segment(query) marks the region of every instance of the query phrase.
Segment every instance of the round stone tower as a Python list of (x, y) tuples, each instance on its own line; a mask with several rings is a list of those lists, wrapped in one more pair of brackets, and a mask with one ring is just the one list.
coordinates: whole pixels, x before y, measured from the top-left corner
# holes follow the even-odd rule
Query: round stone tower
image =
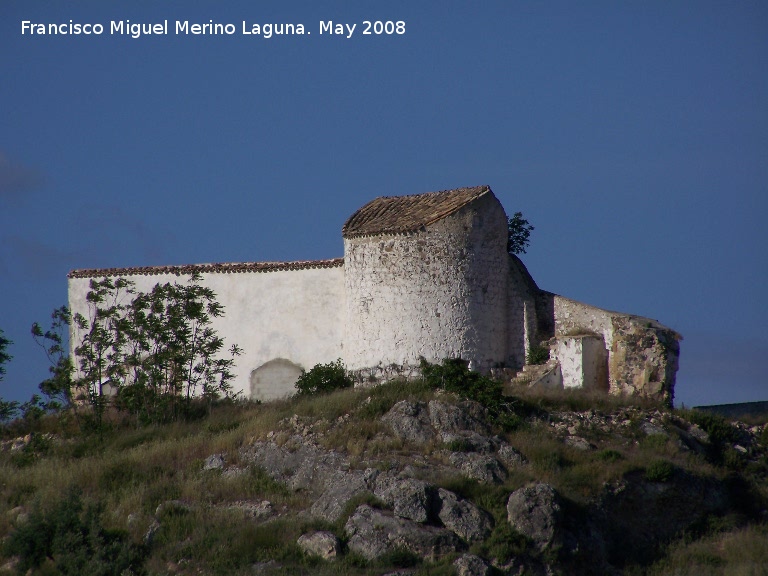
[(419, 355), (433, 363), (448, 357), (462, 357), (482, 372), (507, 360), (507, 284), (508, 280), (507, 219), (502, 206), (487, 186), (416, 195), (378, 198), (364, 206), (349, 218), (343, 227), (344, 247), (345, 329), (343, 347), (344, 358), (349, 370), (363, 371), (406, 372), (419, 365)]

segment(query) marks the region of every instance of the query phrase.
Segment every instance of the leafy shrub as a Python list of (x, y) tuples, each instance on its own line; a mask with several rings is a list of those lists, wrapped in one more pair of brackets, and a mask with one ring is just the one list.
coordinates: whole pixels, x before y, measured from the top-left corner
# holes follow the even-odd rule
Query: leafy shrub
[(79, 492), (73, 488), (66, 498), (46, 514), (38, 507), (31, 512), (27, 521), (17, 526), (5, 543), (5, 556), (16, 556), (20, 559), (17, 568), (20, 574), (44, 565), (57, 574), (70, 575), (100, 576), (119, 575), (127, 571), (134, 574), (143, 574), (143, 565), (147, 552), (146, 548), (132, 544), (123, 532), (105, 529), (101, 524), (102, 507), (98, 505), (89, 505), (84, 509)]
[(738, 430), (727, 421), (722, 416), (708, 412), (697, 410), (692, 410), (686, 414), (688, 418), (692, 423), (696, 424), (708, 434), (711, 441), (715, 443), (737, 443), (739, 438)]
[(544, 364), (548, 361), (550, 356), (550, 352), (549, 348), (539, 345), (531, 345), (527, 354), (526, 359), (526, 363), (533, 365), (539, 365)]
[[(468, 369), (468, 361), (458, 358), (448, 358), (443, 360), (442, 364), (431, 364), (422, 357), (420, 361), (420, 369), (426, 383), (431, 389), (439, 389), (456, 394), (464, 398), (478, 402), (488, 410), (491, 421), (508, 431), (518, 428), (522, 422), (522, 418), (512, 410), (512, 401), (503, 395), (503, 383)], [(529, 410), (528, 406), (518, 399), (516, 403), (522, 410)]]
[(666, 482), (671, 478), (674, 472), (674, 466), (669, 462), (665, 460), (656, 460), (647, 467), (645, 476), (648, 481), (653, 482)]
[(353, 387), (353, 381), (347, 373), (344, 365), (340, 358), (334, 362), (316, 365), (308, 371), (303, 370), (295, 385), (298, 395), (310, 395), (329, 392), (340, 389)]
[(610, 449), (604, 449), (597, 453), (597, 457), (601, 460), (607, 462), (615, 462), (624, 458), (620, 451)]

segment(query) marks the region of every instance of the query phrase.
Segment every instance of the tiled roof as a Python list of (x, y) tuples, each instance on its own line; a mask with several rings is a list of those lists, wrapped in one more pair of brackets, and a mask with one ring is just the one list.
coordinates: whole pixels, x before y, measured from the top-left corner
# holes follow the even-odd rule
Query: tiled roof
[(141, 275), (159, 275), (163, 274), (188, 275), (195, 273), (232, 273), (265, 272), (342, 267), (344, 262), (343, 258), (322, 260), (286, 262), (263, 262), (227, 263), (137, 267), (121, 268), (89, 269), (72, 270), (68, 275), (69, 278), (84, 278)]
[(414, 232), (448, 216), (491, 190), (489, 186), (480, 186), (467, 188), (405, 196), (379, 197), (362, 207), (347, 220), (342, 229), (342, 233), (345, 238), (383, 234), (390, 234)]

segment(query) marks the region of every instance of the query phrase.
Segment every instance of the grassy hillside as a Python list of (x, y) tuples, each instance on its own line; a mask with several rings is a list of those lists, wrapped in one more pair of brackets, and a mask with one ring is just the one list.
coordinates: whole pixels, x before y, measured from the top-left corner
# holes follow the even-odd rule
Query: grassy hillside
[[(630, 507), (650, 502), (648, 492), (669, 494), (668, 509), (636, 522), (671, 535), (658, 541), (652, 535), (633, 553), (635, 542), (615, 543), (606, 554), (611, 571), (627, 574), (765, 574), (768, 560), (768, 431), (765, 424), (736, 425), (716, 416), (688, 411), (674, 411), (621, 399), (579, 394), (544, 394), (523, 390), (508, 399), (476, 397), (485, 404), (493, 441), (509, 444), (525, 458), (521, 466), (506, 466), (503, 480), (484, 484), (451, 466), (455, 455), (474, 450), (463, 440), (414, 442), (397, 435), (382, 418), (398, 401), (459, 403), (461, 395), (422, 381), (344, 390), (261, 405), (226, 403), (193, 421), (143, 427), (115, 417), (101, 434), (82, 432), (75, 414), (65, 413), (5, 428), (0, 460), (0, 537), (3, 543), (0, 573), (59, 574), (386, 574), (400, 567), (417, 574), (455, 574), (454, 553), (427, 561), (403, 549), (370, 561), (346, 548), (345, 522), (357, 505), (365, 502), (389, 513), (387, 504), (367, 493), (347, 503), (344, 514), (335, 523), (316, 519), (306, 513), (314, 498), (310, 490), (292, 488), (249, 458), (250, 446), (268, 444), (288, 451), (309, 444), (320, 453), (342, 455), (350, 470), (408, 470), (415, 477), (455, 493), (491, 515), (494, 529), (484, 541), (467, 543), (468, 551), (495, 565), (498, 574), (518, 566), (564, 572), (588, 570), (589, 558), (582, 552), (539, 551), (509, 524), (505, 507), (510, 493), (532, 482), (547, 482), (562, 496), (570, 527), (601, 521), (622, 530)], [(723, 502), (689, 523), (669, 524), (687, 488), (717, 495)], [(341, 556), (329, 562), (304, 553), (296, 539), (315, 530), (331, 531), (341, 540)], [(636, 489), (637, 499), (624, 497)]]

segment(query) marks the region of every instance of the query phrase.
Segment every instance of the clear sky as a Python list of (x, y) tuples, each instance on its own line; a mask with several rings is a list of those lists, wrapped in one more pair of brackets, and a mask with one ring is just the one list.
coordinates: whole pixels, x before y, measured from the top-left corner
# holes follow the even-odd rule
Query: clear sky
[[(520, 210), (535, 227), (524, 262), (541, 288), (601, 307), (653, 317), (684, 335), (675, 403), (688, 405), (768, 400), (768, 34), (768, 3), (762, 1), (500, 2), (352, 1), (4, 1), (0, 2), (0, 328), (15, 342), (0, 396), (26, 400), (47, 373), (47, 360), (28, 334), (34, 320), (46, 324), (52, 309), (66, 303), (66, 273), (75, 268), (221, 262), (319, 259), (342, 256), (341, 224), (354, 210), (375, 197), (489, 184), (509, 214)], [(102, 35), (22, 35), (24, 21), (46, 24), (102, 24)], [(150, 24), (168, 22), (168, 35), (109, 34), (111, 20)], [(176, 35), (175, 21), (235, 25), (233, 35)], [(243, 21), (250, 32), (255, 24), (304, 24), (305, 35), (243, 35)], [(405, 21), (405, 34), (363, 35), (365, 21)], [(353, 36), (320, 34), (320, 22), (356, 25)]]

